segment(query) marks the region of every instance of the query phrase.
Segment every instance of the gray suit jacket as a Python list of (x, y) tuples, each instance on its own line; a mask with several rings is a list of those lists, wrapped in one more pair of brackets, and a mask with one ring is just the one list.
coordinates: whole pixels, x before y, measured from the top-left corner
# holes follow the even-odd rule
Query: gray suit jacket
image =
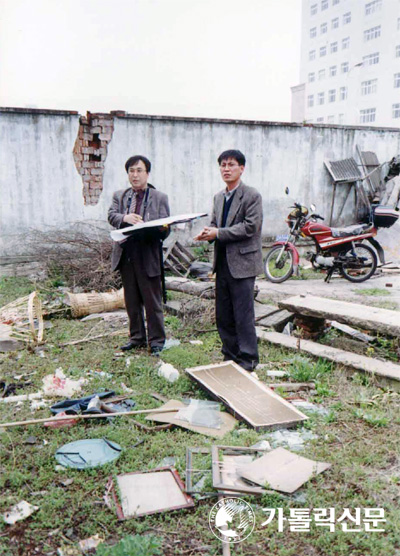
[[(160, 240), (165, 239), (170, 231), (161, 232), (157, 229), (153, 228), (136, 233), (134, 239), (129, 240), (135, 242), (135, 248), (142, 250), (144, 270), (149, 277), (159, 276), (161, 272), (160, 249)], [(167, 195), (157, 190), (150, 184), (148, 184), (149, 190), (148, 200), (145, 214), (143, 214), (144, 208), (144, 201), (141, 207), (141, 215), (145, 222), (169, 216), (170, 213)], [(113, 227), (117, 229), (130, 226), (123, 222), (123, 218), (127, 211), (129, 199), (132, 189), (128, 188), (124, 190), (119, 190), (114, 193), (111, 205), (108, 212), (108, 221)], [(123, 247), (118, 243), (114, 241), (111, 262), (113, 271), (117, 269), (119, 265), (123, 251)]]
[(262, 247), (261, 236), (263, 216), (262, 207), (262, 197), (256, 189), (246, 185), (241, 181), (234, 194), (228, 215), (225, 227), (221, 227), (223, 214), (224, 196), (225, 191), (218, 192), (214, 198), (213, 211), (210, 225), (219, 229), (214, 252), (214, 261), (213, 270), (216, 271), (216, 263), (218, 242), (226, 244), (226, 256), (229, 269), (233, 277), (237, 279), (254, 277), (263, 272), (262, 257)]

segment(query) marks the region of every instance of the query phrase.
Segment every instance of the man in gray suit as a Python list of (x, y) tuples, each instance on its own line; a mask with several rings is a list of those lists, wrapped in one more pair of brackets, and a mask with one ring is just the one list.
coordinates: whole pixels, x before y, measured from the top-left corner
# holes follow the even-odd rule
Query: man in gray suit
[(245, 167), (245, 157), (239, 150), (229, 150), (222, 153), (218, 159), (222, 178), (227, 188), (215, 195), (210, 226), (205, 228), (195, 239), (200, 240), (215, 241), (213, 270), (216, 274), (216, 316), (217, 326), (222, 343), (222, 351), (225, 360), (233, 360), (247, 370), (252, 372), (258, 363), (258, 353), (254, 311), (254, 289), (255, 277), (263, 271), (261, 235), (263, 214), (262, 213), (262, 199), (257, 190), (244, 184), (241, 180)]
[[(113, 246), (112, 259), (112, 271), (119, 269), (124, 287), (125, 302), (129, 318), (130, 339), (127, 344), (120, 348), (124, 351), (147, 346), (148, 341), (152, 354), (157, 355), (163, 348), (165, 341), (165, 333), (162, 306), (162, 286), (161, 282), (162, 264), (162, 241), (169, 233), (169, 228), (152, 228), (137, 232), (121, 244), (115, 242)], [(145, 156), (137, 155), (128, 159), (125, 165), (131, 187), (115, 192), (108, 213), (108, 222), (117, 229), (134, 225), (143, 221), (149, 221), (166, 217), (170, 215), (167, 195), (158, 191), (148, 181), (151, 165), (150, 161)], [(146, 309), (147, 335), (145, 326), (143, 309)]]

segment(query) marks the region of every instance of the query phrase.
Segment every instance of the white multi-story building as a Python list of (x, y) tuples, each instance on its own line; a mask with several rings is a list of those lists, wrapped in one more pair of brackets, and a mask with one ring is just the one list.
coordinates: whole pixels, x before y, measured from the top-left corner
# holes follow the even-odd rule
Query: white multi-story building
[(302, 0), (302, 30), (300, 84), (292, 88), (292, 120), (299, 122), (400, 127), (400, 0)]

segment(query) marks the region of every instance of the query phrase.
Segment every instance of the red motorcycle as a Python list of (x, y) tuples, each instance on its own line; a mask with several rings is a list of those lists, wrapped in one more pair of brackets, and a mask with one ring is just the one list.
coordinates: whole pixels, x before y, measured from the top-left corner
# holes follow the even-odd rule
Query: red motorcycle
[(317, 221), (325, 219), (314, 212), (316, 207), (311, 204), (311, 215), (307, 208), (296, 202), (286, 220), (289, 226), (290, 232), (286, 241), (279, 241), (275, 242), (264, 261), (264, 268), (266, 277), (270, 282), (281, 283), (291, 277), (294, 273), (298, 275), (299, 253), (295, 246), (296, 241), (300, 238), (311, 238), (315, 244), (315, 252), (307, 252), (307, 259), (311, 261), (313, 268), (326, 271), (325, 281), (329, 282), (334, 272), (340, 273), (343, 277), (352, 282), (362, 282), (370, 278), (375, 272), (377, 265), (377, 257), (374, 250), (362, 241), (368, 239), (377, 250), (382, 263), (383, 251), (379, 243), (373, 238), (377, 235), (378, 227), (390, 227), (399, 217), (399, 213), (389, 207), (374, 207), (370, 223), (353, 225), (341, 228), (332, 228)]

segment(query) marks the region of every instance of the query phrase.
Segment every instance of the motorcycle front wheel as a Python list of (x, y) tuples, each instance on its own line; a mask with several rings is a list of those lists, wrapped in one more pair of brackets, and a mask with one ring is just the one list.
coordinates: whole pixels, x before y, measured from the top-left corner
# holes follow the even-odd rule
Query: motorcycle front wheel
[(273, 283), (282, 283), (293, 275), (293, 256), (291, 251), (285, 249), (285, 245), (275, 245), (268, 253), (264, 261), (264, 270), (266, 278)]
[(340, 271), (343, 277), (352, 282), (359, 283), (368, 280), (375, 272), (377, 265), (377, 258), (375, 253), (372, 248), (367, 245), (357, 243), (354, 247), (354, 251), (351, 247), (342, 255), (345, 259), (340, 269)]

